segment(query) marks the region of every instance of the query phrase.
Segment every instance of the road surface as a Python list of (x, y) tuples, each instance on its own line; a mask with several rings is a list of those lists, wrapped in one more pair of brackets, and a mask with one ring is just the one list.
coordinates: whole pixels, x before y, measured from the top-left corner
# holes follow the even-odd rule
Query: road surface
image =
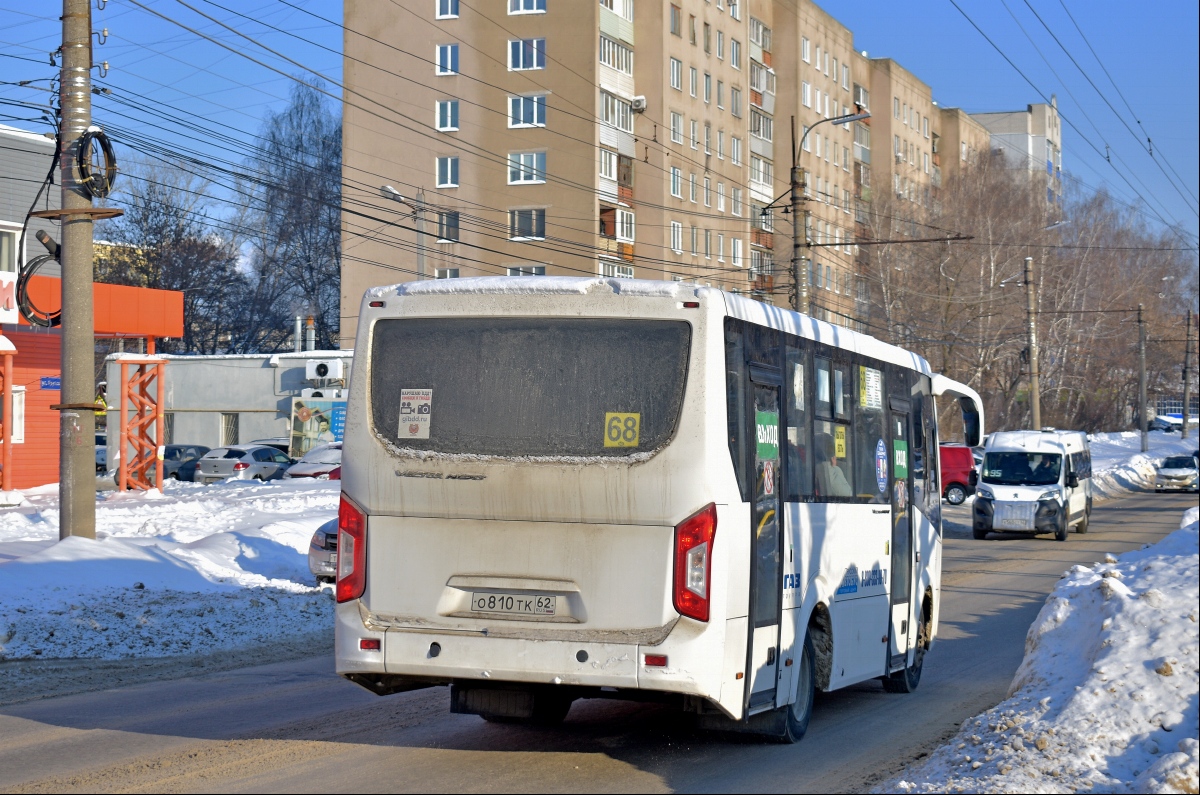
[(864, 790), (938, 745), (966, 718), (1000, 702), (1023, 655), (1024, 635), (1046, 596), (1065, 569), (1151, 543), (1177, 528), (1182, 512), (1196, 502), (1195, 496), (1140, 494), (1095, 507), (1090, 532), (1059, 544), (1049, 536), (970, 538), (966, 507), (948, 508), (940, 636), (926, 660), (923, 682), (915, 695), (891, 695), (874, 681), (818, 698), (807, 737), (794, 747), (696, 731), (674, 711), (660, 706), (600, 701), (577, 701), (563, 726), (555, 729), (489, 724), (476, 717), (449, 714), (447, 688), (379, 698), (334, 676), (330, 655), (20, 703), (0, 709), (0, 791), (286, 791), (290, 792), (445, 791), (559, 791), (828, 792)]

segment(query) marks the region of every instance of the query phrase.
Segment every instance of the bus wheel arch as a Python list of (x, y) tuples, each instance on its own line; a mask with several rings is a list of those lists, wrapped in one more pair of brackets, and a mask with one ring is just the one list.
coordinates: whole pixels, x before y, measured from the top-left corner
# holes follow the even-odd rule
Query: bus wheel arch
[(807, 636), (811, 638), (812, 642), (815, 688), (820, 691), (829, 691), (833, 665), (833, 634), (830, 613), (825, 603), (821, 602), (815, 606), (807, 624)]

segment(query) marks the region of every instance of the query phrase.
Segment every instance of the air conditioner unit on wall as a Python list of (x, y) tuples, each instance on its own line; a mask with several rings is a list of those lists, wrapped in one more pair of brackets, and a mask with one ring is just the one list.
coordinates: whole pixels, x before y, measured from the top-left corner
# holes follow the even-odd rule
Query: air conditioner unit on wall
[(337, 388), (305, 388), (301, 390), (301, 398), (308, 399), (331, 400), (346, 400), (348, 390)]
[(305, 366), (306, 380), (344, 380), (345, 364), (343, 359), (314, 360), (308, 360)]
[(644, 112), (647, 108), (647, 100), (645, 96), (634, 96), (631, 101), (631, 108), (633, 112), (639, 113)]

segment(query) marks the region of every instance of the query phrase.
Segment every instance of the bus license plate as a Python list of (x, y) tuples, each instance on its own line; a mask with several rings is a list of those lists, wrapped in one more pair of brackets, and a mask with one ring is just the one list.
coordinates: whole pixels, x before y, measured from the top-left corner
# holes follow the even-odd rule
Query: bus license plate
[(490, 593), (472, 593), (471, 602), (473, 612), (490, 612), (512, 614), (535, 615), (554, 615), (556, 611), (556, 595)]

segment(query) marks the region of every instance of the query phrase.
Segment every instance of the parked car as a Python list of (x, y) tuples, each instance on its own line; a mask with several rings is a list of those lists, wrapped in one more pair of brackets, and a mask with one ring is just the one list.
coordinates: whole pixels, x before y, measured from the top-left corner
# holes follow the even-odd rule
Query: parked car
[(1155, 491), (1174, 490), (1181, 490), (1200, 491), (1200, 471), (1197, 464), (1197, 456), (1179, 455), (1166, 458), (1157, 468), (1155, 483)]
[(960, 505), (965, 501), (966, 497), (974, 493), (977, 480), (975, 467), (976, 463), (972, 448), (955, 444), (940, 444), (939, 449), (939, 457), (943, 496), (951, 505)]
[(193, 482), (200, 458), (211, 451), (209, 447), (199, 445), (178, 444), (169, 444), (164, 447), (164, 478)]
[(332, 582), (336, 579), (338, 531), (338, 519), (332, 519), (317, 529), (312, 537), (308, 554), (308, 563), (310, 571), (316, 579), (318, 584)]
[(285, 478), (306, 478), (331, 479), (331, 472), (335, 469), (339, 470), (339, 478), (342, 455), (342, 442), (333, 442), (327, 444), (319, 445), (310, 450), (296, 463), (291, 466), (284, 475)]
[(263, 481), (281, 478), (292, 461), (284, 452), (272, 447), (250, 444), (252, 445), (237, 445), (213, 449), (200, 458), (195, 478), (199, 482), (207, 484), (231, 478)]
[(104, 433), (95, 433), (95, 464), (97, 473), (102, 473), (107, 471), (107, 435)]

